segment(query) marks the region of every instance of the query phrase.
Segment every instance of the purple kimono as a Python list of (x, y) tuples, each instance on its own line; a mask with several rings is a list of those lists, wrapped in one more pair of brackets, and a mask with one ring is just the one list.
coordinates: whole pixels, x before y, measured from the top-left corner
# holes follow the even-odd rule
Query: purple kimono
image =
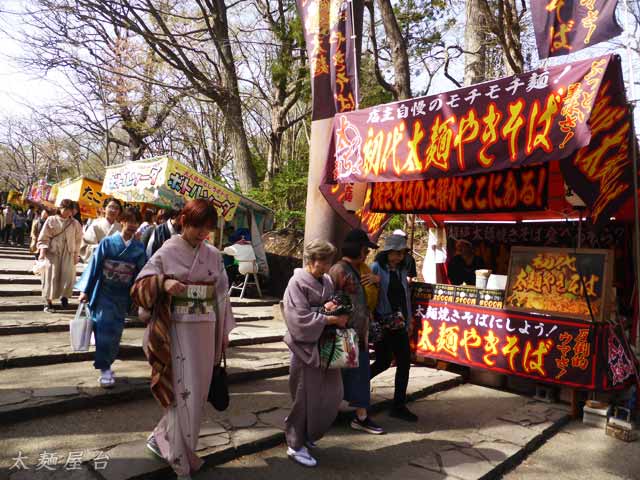
[(284, 295), (284, 313), (287, 329), (284, 339), (292, 353), (291, 360), (289, 385), (293, 403), (289, 414), (285, 421), (285, 430), (288, 446), (296, 450), (301, 449), (307, 440), (314, 442), (321, 438), (328, 430), (336, 418), (343, 395), (343, 388), (340, 369), (320, 369), (318, 341), (327, 323), (327, 316), (318, 313), (318, 309), (327, 302), (333, 291), (333, 284), (328, 274), (318, 279), (305, 270), (297, 268), (290, 280)]

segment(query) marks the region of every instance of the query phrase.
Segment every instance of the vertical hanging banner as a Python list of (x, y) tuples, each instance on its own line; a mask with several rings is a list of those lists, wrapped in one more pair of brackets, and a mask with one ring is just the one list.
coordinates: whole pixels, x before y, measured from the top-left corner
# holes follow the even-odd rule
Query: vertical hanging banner
[[(302, 21), (310, 67), (312, 91), (312, 122), (330, 119), (336, 114), (355, 110), (358, 105), (358, 94), (357, 77), (359, 46), (362, 29), (362, 2), (358, 0), (296, 0), (299, 15)], [(317, 186), (331, 208), (351, 227), (360, 227), (374, 238), (378, 236), (388, 217), (386, 214), (375, 214), (369, 211), (368, 202), (353, 211), (347, 210), (354, 208), (352, 204), (354, 187), (336, 182), (335, 178), (333, 158), (336, 146), (332, 141), (330, 129), (324, 137), (322, 128), (312, 128), (309, 188), (307, 203), (307, 220), (313, 218), (317, 223), (318, 217), (322, 217), (321, 207), (315, 205), (316, 200), (312, 194), (316, 186), (317, 169), (323, 169), (322, 179)], [(323, 164), (313, 154), (324, 150), (328, 152)]]
[(615, 17), (615, 11), (619, 0), (531, 0), (532, 17), (538, 51), (540, 59), (570, 54), (595, 44), (606, 41), (622, 33), (622, 29), (618, 24)]
[(319, 120), (332, 117), (338, 112), (353, 111), (357, 105), (357, 67), (354, 25), (351, 13), (351, 2), (343, 0), (296, 0), (298, 11), (302, 20), (311, 74), (313, 107), (312, 120)]

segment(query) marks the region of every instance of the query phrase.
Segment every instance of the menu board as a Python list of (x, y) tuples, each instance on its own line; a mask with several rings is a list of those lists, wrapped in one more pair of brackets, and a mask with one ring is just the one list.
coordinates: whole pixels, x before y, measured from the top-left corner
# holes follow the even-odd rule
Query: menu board
[(500, 309), (504, 308), (504, 290), (477, 289), (477, 302), (476, 304), (483, 307)]
[(454, 302), (456, 303), (468, 305), (475, 305), (477, 296), (477, 289), (472, 286), (455, 286)]
[(612, 279), (612, 269), (611, 252), (607, 250), (525, 247), (512, 247), (509, 269), (508, 282), (505, 297), (505, 308), (518, 311), (543, 313), (588, 321), (602, 321), (607, 308), (607, 299)]
[(434, 288), (434, 292), (433, 299), (438, 301), (447, 302), (453, 302), (455, 297), (455, 286), (446, 284), (436, 284)]

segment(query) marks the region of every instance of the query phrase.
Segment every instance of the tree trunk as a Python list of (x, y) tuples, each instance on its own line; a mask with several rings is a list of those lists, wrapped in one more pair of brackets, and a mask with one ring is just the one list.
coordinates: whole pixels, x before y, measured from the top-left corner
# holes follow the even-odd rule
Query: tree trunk
[(390, 0), (377, 0), (387, 39), (391, 47), (391, 53), (395, 76), (394, 87), (394, 95), (397, 100), (410, 99), (411, 95), (410, 69), (406, 44), (399, 26), (392, 6)]
[(486, 80), (486, 46), (487, 38), (486, 23), (482, 9), (479, 2), (483, 0), (466, 0), (466, 11), (465, 42), (465, 58), (464, 85), (470, 85), (481, 82)]
[(240, 96), (235, 61), (231, 47), (231, 42), (229, 38), (227, 11), (224, 0), (217, 0), (212, 3), (212, 16), (216, 33), (218, 48), (221, 55), (221, 63), (223, 67), (223, 79), (228, 95), (223, 109), (226, 127), (231, 136), (231, 143), (234, 155), (235, 169), (237, 173), (240, 190), (245, 193), (257, 186), (257, 175), (252, 160), (246, 133), (242, 119), (242, 104)]

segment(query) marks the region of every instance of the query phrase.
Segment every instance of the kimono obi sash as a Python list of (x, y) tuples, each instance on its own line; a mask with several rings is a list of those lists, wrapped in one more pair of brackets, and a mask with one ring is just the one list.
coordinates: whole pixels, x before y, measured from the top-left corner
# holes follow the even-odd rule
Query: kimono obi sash
[(171, 308), (175, 321), (192, 322), (215, 322), (217, 315), (217, 300), (215, 296), (215, 283), (185, 283), (187, 287), (183, 293), (173, 296)]
[(136, 264), (134, 263), (120, 260), (109, 259), (105, 259), (103, 263), (103, 269), (102, 269), (104, 285), (108, 287), (128, 290), (132, 285), (136, 271)]

